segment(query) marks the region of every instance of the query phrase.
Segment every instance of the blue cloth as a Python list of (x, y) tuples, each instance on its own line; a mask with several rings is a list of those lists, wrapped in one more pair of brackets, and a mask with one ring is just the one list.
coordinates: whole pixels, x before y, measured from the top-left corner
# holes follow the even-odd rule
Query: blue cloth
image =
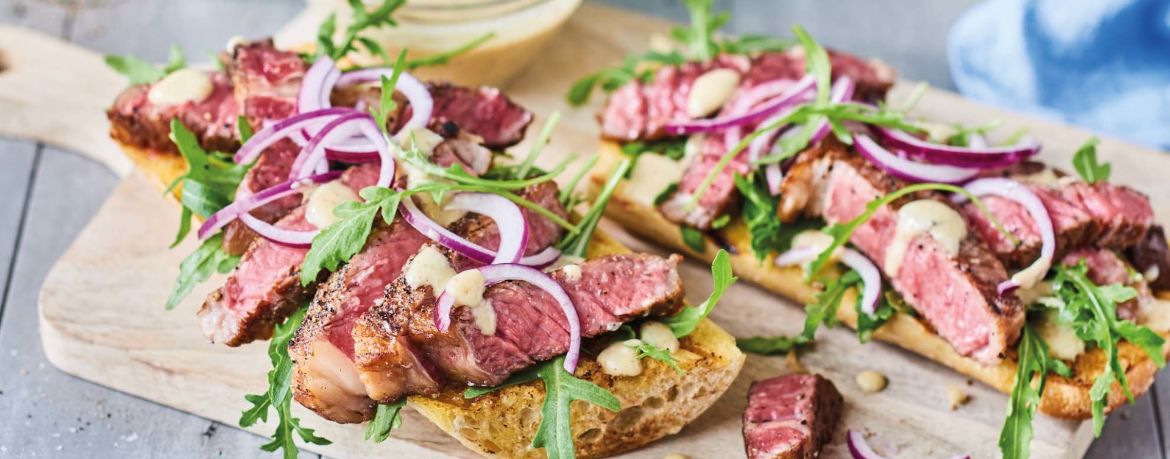
[(1101, 132), (1158, 148), (1170, 149), (1170, 0), (991, 0), (976, 5), (962, 15), (951, 30), (948, 51), (952, 76), (960, 92), (969, 98), (1017, 111), (1030, 113), (1088, 127)]

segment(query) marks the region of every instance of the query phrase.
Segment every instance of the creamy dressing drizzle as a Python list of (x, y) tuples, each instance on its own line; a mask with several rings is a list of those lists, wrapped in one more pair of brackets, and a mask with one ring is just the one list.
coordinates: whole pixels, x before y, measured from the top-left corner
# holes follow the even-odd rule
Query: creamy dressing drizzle
[(306, 220), (318, 228), (322, 229), (336, 222), (337, 218), (333, 212), (336, 207), (347, 202), (355, 202), (360, 200), (360, 196), (349, 187), (336, 180), (334, 180), (318, 187), (309, 193), (306, 205), (305, 216)]
[(651, 153), (643, 153), (639, 157), (626, 183), (623, 194), (644, 205), (653, 206), (655, 198), (672, 184), (679, 182), (683, 174), (684, 168), (681, 162), (673, 160), (663, 155)]
[(930, 234), (951, 257), (957, 255), (961, 241), (967, 236), (967, 226), (961, 215), (948, 205), (936, 200), (924, 199), (910, 202), (900, 208), (894, 237), (887, 249), (883, 266), (888, 276), (896, 276), (900, 270), (911, 242), (920, 234)]
[(445, 288), (449, 280), (457, 274), (450, 265), (446, 257), (432, 245), (427, 245), (414, 256), (406, 268), (405, 273), (405, 282), (413, 289), (426, 285), (430, 287), (436, 296)]
[(477, 268), (459, 273), (449, 279), (445, 288), (445, 292), (454, 297), (454, 306), (467, 306), (473, 316), (475, 325), (485, 335), (494, 335), (497, 329), (497, 318), (490, 301), (484, 300), (484, 294), (486, 290), (486, 279)]
[(171, 73), (152, 85), (147, 95), (148, 100), (153, 104), (160, 106), (178, 105), (189, 102), (200, 102), (207, 98), (213, 91), (213, 86), (210, 75), (194, 69), (184, 68)]

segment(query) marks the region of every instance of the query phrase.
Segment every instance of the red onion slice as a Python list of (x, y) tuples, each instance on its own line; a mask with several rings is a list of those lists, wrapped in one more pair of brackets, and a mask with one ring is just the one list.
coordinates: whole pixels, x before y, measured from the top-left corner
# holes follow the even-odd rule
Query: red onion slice
[[(413, 116), (403, 125), (402, 130), (425, 127), (429, 123), (433, 110), (433, 99), (425, 85), (407, 72), (401, 72), (396, 83), (395, 89), (400, 91), (408, 98)], [(336, 84), (340, 86), (345, 86), (379, 81), (383, 75), (389, 77), (393, 75), (393, 68), (383, 67), (379, 68), (369, 68), (347, 72), (341, 75)]]
[[(557, 302), (565, 316), (569, 327), (570, 341), (564, 365), (564, 369), (570, 373), (574, 372), (579, 359), (581, 340), (581, 328), (580, 319), (569, 295), (551, 276), (537, 269), (517, 264), (498, 264), (484, 266), (478, 269), (485, 278), (485, 287), (505, 281), (521, 281), (529, 283), (545, 291)], [(454, 297), (445, 291), (438, 297), (435, 320), (436, 326), (440, 331), (445, 332), (450, 328), (451, 314), (454, 304)]]
[[(500, 218), (496, 223), (501, 235), (501, 247), (518, 245), (506, 239), (522, 239), (519, 250), (512, 253), (494, 252), (464, 238), (452, 232), (428, 217), (411, 199), (402, 199), (403, 216), (407, 223), (427, 237), (444, 246), (478, 262), (487, 264), (496, 263), (513, 263), (520, 260), (528, 237), (528, 226), (524, 220), (523, 214), (514, 203), (496, 195), (492, 195), (515, 207), (515, 213), (505, 209), (502, 203), (495, 202), (493, 206), (499, 205), (498, 209), (473, 209), (474, 212), (483, 213), (493, 219)], [(520, 225), (524, 229), (517, 229)]]
[(824, 248), (812, 246), (806, 247), (795, 247), (778, 255), (774, 261), (775, 265), (779, 267), (788, 267), (800, 265), (811, 261), (817, 257)]
[(980, 169), (963, 168), (951, 166), (920, 163), (895, 155), (879, 145), (867, 135), (855, 133), (853, 137), (856, 150), (874, 164), (888, 173), (905, 180), (913, 182), (932, 182), (954, 184), (962, 183), (975, 178), (979, 173)]
[(394, 181), (396, 173), (396, 163), (395, 156), (391, 151), (389, 142), (385, 137), (381, 128), (377, 126), (372, 117), (367, 117), (356, 122), (360, 131), (373, 145), (378, 155), (381, 166), (378, 180), (376, 186), (390, 188)]
[(903, 150), (915, 157), (920, 157), (934, 164), (985, 169), (1006, 167), (1024, 160), (1038, 153), (1041, 147), (1033, 141), (1023, 141), (1014, 146), (989, 148), (961, 147), (931, 143), (899, 130), (877, 127), (879, 131), (890, 145)]
[(465, 193), (454, 195), (443, 208), (476, 213), (487, 216), (495, 221), (500, 238), (499, 247), (491, 263), (495, 264), (519, 262), (523, 256), (526, 249), (529, 237), (529, 228), (525, 217), (518, 205), (499, 195), (488, 193)]
[[(852, 79), (847, 76), (841, 76), (832, 84), (830, 95), (830, 101), (835, 104), (842, 103), (851, 100), (855, 92), (855, 85)], [(830, 131), (830, 125), (828, 120), (824, 119), (818, 125), (809, 142), (810, 145), (815, 144), (823, 139)]]
[[(1015, 201), (1026, 209), (1032, 218), (1041, 237), (1042, 243), (1040, 257), (1027, 267), (1017, 272), (1007, 281), (1000, 283), (997, 289), (1000, 295), (1020, 287), (1030, 288), (1043, 279), (1051, 267), (1054, 257), (1056, 241), (1054, 226), (1049, 213), (1043, 202), (1034, 192), (1022, 183), (1006, 178), (983, 178), (969, 183), (964, 187), (974, 196), (992, 195)], [(967, 199), (962, 195), (956, 195), (955, 199), (960, 202)]]
[(745, 114), (698, 120), (690, 120), (682, 122), (673, 122), (666, 125), (666, 132), (672, 135), (677, 135), (724, 130), (730, 127), (751, 124), (762, 120), (782, 109), (802, 101), (806, 92), (815, 85), (815, 80), (811, 75), (807, 75), (790, 87), (781, 95), (769, 102)]
[(881, 293), (882, 282), (880, 272), (874, 263), (864, 255), (854, 249), (844, 248), (841, 253), (841, 261), (859, 274), (863, 283), (861, 302), (861, 311), (869, 315), (874, 315)]
[(868, 444), (865, 440), (863, 434), (857, 431), (850, 429), (847, 433), (847, 441), (848, 447), (853, 459), (885, 459), (884, 457), (876, 453)]
[(336, 71), (335, 62), (329, 56), (320, 56), (312, 66), (305, 73), (298, 93), (297, 108), (297, 113), (305, 113), (329, 107), (326, 99), (326, 104), (322, 104), (322, 93), (333, 86), (329, 83), (330, 75)]
[(338, 116), (355, 112), (349, 108), (328, 108), (311, 112), (295, 115), (279, 122), (267, 126), (254, 134), (252, 138), (241, 147), (234, 156), (234, 161), (239, 164), (249, 163), (255, 160), (262, 151), (279, 141), (301, 131), (303, 128), (314, 132)]
[(310, 248), (313, 239), (319, 232), (319, 230), (305, 231), (299, 231), (280, 228), (260, 220), (245, 212), (240, 214), (239, 217), (248, 227), (264, 238), (278, 244), (298, 248)]
[(303, 192), (303, 187), (313, 184), (322, 184), (339, 178), (341, 174), (339, 171), (324, 173), (299, 180), (289, 180), (250, 195), (237, 196), (235, 201), (209, 217), (197, 231), (198, 240), (205, 240), (237, 217), (259, 207), (289, 195)]
[(783, 177), (783, 173), (779, 163), (773, 163), (765, 166), (765, 178), (769, 192), (773, 197), (780, 194)]
[(325, 146), (331, 143), (348, 138), (361, 133), (356, 122), (363, 119), (372, 119), (370, 115), (350, 110), (350, 112), (337, 117), (320, 129), (295, 159), (291, 169), (291, 178), (302, 178), (312, 174), (319, 164), (326, 160)]

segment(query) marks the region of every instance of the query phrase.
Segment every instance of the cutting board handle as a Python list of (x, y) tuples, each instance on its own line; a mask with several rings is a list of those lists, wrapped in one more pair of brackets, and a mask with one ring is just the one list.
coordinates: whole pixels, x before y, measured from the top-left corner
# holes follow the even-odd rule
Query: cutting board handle
[(106, 166), (119, 176), (126, 176), (132, 165), (107, 134), (108, 124), (104, 115), (106, 108), (126, 85), (125, 79), (107, 67), (100, 54), (41, 32), (16, 26), (0, 25), (0, 136), (31, 140), (85, 155)]

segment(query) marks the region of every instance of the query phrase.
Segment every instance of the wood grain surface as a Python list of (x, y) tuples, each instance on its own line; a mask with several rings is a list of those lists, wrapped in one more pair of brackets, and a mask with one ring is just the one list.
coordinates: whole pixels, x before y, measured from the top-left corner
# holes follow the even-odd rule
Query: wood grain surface
[[(201, 457), (226, 454), (231, 457), (259, 455), (260, 438), (216, 433), (225, 425), (234, 425), (243, 403), (241, 394), (261, 388), (266, 364), (262, 346), (253, 345), (237, 352), (203, 343), (192, 315), (198, 301), (191, 300), (172, 314), (160, 309), (179, 260), (191, 245), (168, 253), (164, 248), (177, 220), (177, 209), (165, 202), (140, 176), (127, 176), (46, 281), (41, 300), (46, 350), (51, 359), (85, 378), (221, 422), (207, 422), (160, 407), (125, 412), (124, 405), (145, 403), (91, 386), (64, 395), (30, 381), (13, 384), (17, 376), (0, 375), (0, 407), (74, 404), (91, 408), (96, 399), (99, 413), (92, 420), (88, 411), (74, 419), (40, 419), (37, 410), (8, 410), (0, 425), (29, 427), (34, 419), (55, 433), (21, 441), (29, 450), (60, 457), (89, 457), (87, 446), (128, 448), (143, 457), (173, 454)], [(873, 444), (894, 457), (944, 457), (959, 452), (974, 452), (976, 457), (991, 457), (1005, 399), (984, 387), (970, 386), (973, 402), (955, 413), (945, 409), (946, 386), (967, 382), (928, 361), (882, 345), (859, 346), (850, 331), (823, 332), (819, 348), (804, 361), (812, 370), (829, 372), (850, 401), (845, 424), (877, 434)], [(13, 158), (0, 173), (1, 182), (43, 199), (0, 201), (0, 259), (13, 259), (0, 268), (0, 281), (19, 288), (6, 287), (5, 304), (27, 306), (5, 310), (0, 330), (0, 357), (5, 363), (36, 362), (36, 350), (28, 345), (36, 330), (16, 330), (15, 323), (35, 324), (31, 308), (39, 278), (96, 208), (96, 198), (81, 202), (49, 198), (49, 190), (61, 186), (53, 177), (73, 177), (87, 165), (81, 158), (28, 142), (0, 142), (0, 153)], [(631, 31), (646, 30), (644, 19), (612, 20), (604, 10), (588, 8), (559, 45), (562, 52), (551, 52), (544, 71), (532, 72), (508, 91), (544, 115), (559, 106), (564, 83), (584, 69), (605, 65), (646, 41)], [(724, 457), (741, 450), (738, 419), (748, 381), (787, 370), (781, 358), (751, 358), (740, 381), (708, 415), (675, 438), (638, 453), (637, 457), (660, 457), (669, 452), (686, 452), (695, 457)], [(364, 445), (357, 429), (332, 426), (301, 412), (338, 444), (321, 452), (344, 457), (396, 453), (408, 458), (467, 453), (414, 415), (394, 444)], [(736, 286), (714, 317), (740, 335), (796, 331), (803, 316), (799, 309), (749, 286)], [(1101, 450), (1098, 457), (1155, 457), (1162, 454), (1159, 439), (1162, 434), (1154, 397), (1146, 397), (1107, 424), (1108, 449)], [(595, 143), (592, 111), (564, 111), (565, 123), (556, 136), (555, 155), (591, 152)], [(1073, 437), (1074, 425), (1044, 420), (1038, 432), (1038, 457), (1076, 456), (1081, 448), (1066, 449)], [(971, 120), (977, 115), (998, 114), (934, 92), (923, 101), (922, 111)], [(879, 369), (891, 377), (891, 389), (875, 396), (862, 396), (851, 383), (853, 373), (866, 368)], [(705, 296), (710, 281), (705, 267), (689, 263), (684, 270), (692, 300)], [(1133, 154), (1132, 161), (1116, 169), (1150, 169), (1146, 154), (1126, 145), (1106, 145), (1107, 152)], [(99, 178), (65, 184), (69, 191), (102, 195), (113, 180)], [(76, 444), (60, 438), (84, 429), (109, 431), (105, 443)], [(1086, 135), (1038, 123), (1038, 135), (1047, 141), (1064, 138), (1073, 143)], [(12, 453), (16, 430), (0, 429), (0, 458)], [(25, 24), (52, 23), (57, 16), (34, 8)], [(97, 158), (110, 157), (76, 139), (64, 144)], [(843, 456), (839, 435), (826, 457)], [(667, 2), (637, 2), (632, 5), (651, 10)], [(142, 24), (165, 12), (147, 9)], [(53, 136), (29, 132), (34, 138), (65, 143)], [(157, 55), (159, 43), (136, 45)], [(193, 299), (206, 293), (207, 286), (191, 295)], [(21, 369), (38, 375), (44, 368)], [(1165, 201), (1160, 201), (1159, 212), (1165, 216)], [(95, 19), (91, 28), (106, 23)], [(617, 34), (598, 24), (615, 27)]]

